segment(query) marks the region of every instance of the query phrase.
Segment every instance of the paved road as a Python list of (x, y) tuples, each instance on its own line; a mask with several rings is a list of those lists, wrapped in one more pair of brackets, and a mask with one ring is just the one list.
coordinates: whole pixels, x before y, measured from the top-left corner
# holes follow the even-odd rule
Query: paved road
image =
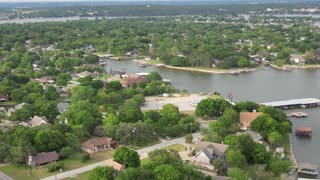
[(1, 172), (0, 173), (0, 180), (15, 180), (10, 177)]
[[(105, 166), (106, 160), (100, 162), (83, 167), (76, 169), (64, 172), (59, 174), (55, 177), (56, 176), (52, 176), (45, 178), (41, 179), (43, 180), (54, 180), (59, 179), (57, 180), (63, 179), (69, 177), (73, 177), (77, 175), (91, 170), (98, 166)], [(178, 138), (167, 141), (148, 147), (138, 150), (137, 151), (140, 156), (145, 156), (150, 152), (156, 149), (164, 148), (165, 147), (175, 144), (180, 143), (184, 143), (185, 141), (185, 137), (180, 137), (182, 138)], [(197, 140), (201, 137), (200, 133), (195, 133), (193, 134), (193, 138), (195, 141)], [(2, 180), (1, 177), (0, 175), (0, 179)]]

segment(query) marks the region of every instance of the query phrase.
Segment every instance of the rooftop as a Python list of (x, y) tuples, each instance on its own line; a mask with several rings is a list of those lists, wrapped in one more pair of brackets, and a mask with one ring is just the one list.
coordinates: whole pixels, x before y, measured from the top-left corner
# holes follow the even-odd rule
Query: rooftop
[(282, 106), (299, 105), (315, 104), (319, 104), (320, 102), (320, 100), (317, 98), (303, 98), (301, 99), (295, 99), (283, 101), (277, 101), (264, 103), (260, 103), (263, 105), (277, 107)]

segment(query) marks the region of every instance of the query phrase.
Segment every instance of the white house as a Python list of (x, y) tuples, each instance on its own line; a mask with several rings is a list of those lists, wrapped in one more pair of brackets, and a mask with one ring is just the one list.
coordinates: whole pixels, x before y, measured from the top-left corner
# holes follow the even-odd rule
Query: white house
[(201, 164), (210, 164), (216, 159), (220, 159), (224, 160), (226, 156), (226, 151), (229, 145), (216, 143), (200, 141), (197, 145), (196, 150), (195, 162)]

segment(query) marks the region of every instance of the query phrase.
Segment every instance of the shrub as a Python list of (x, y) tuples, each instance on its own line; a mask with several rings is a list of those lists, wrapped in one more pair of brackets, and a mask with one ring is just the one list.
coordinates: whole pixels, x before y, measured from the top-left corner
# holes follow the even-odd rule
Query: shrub
[(83, 162), (83, 163), (88, 161), (89, 159), (90, 161), (90, 154), (87, 153), (83, 155), (82, 156), (81, 162)]
[(57, 170), (64, 169), (64, 164), (65, 163), (61, 162), (58, 163), (55, 162), (48, 165), (48, 172), (53, 172)]

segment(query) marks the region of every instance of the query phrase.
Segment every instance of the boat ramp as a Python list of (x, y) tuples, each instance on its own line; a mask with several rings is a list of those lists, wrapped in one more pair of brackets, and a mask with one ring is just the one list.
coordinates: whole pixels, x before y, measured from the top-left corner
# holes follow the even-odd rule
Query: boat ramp
[(302, 108), (315, 107), (320, 106), (320, 100), (317, 98), (304, 98), (300, 99), (294, 99), (283, 101), (277, 101), (264, 103), (260, 103), (263, 105), (270, 106), (282, 109)]

